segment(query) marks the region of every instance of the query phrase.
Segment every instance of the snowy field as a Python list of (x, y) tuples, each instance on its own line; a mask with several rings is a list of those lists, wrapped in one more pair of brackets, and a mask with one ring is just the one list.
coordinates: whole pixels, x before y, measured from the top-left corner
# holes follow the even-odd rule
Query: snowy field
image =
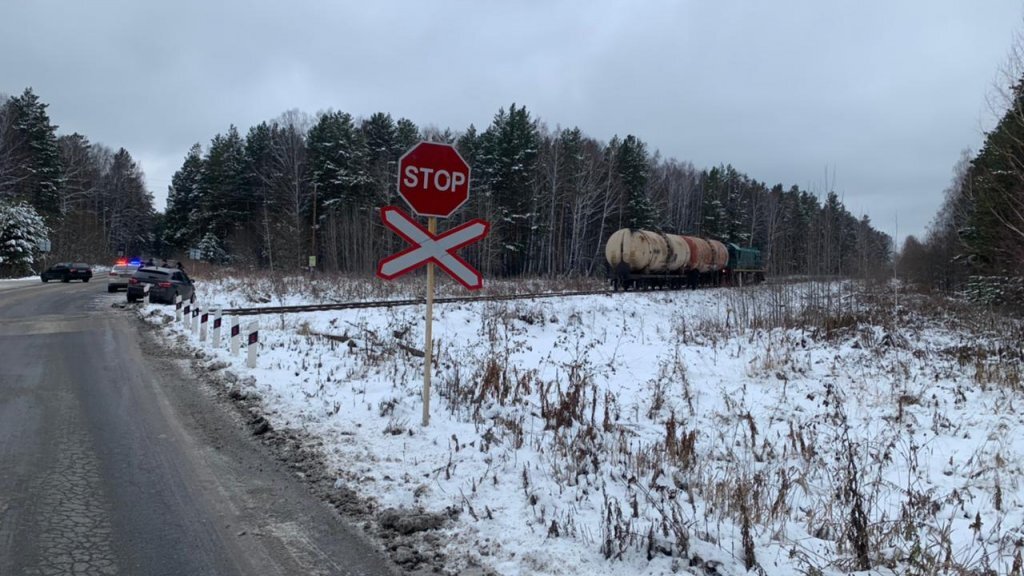
[[(207, 351), (209, 362), (223, 362), (257, 396), (273, 428), (300, 431), (321, 444), (337, 486), (365, 495), (379, 512), (390, 508), (445, 513), (449, 518), (428, 542), (443, 549), (445, 572), (516, 574), (748, 574), (794, 575), (883, 574), (1019, 574), (1024, 537), (1024, 409), (1020, 323), (892, 292), (869, 293), (854, 283), (804, 284), (435, 306), (430, 426), (421, 426), (424, 306), (261, 316), (259, 367), (245, 368), (245, 351), (233, 358), (225, 338), (215, 352), (173, 321), (173, 307), (146, 305), (139, 312), (176, 342)], [(226, 279), (196, 282), (201, 305), (232, 307), (420, 296), (421, 284)]]

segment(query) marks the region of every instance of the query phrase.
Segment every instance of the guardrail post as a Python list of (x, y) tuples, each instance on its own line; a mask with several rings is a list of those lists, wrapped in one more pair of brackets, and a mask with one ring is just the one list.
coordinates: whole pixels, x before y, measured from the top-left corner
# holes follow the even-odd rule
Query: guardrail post
[(209, 314), (209, 309), (202, 309), (200, 316), (200, 321), (199, 338), (200, 342), (205, 342), (207, 337), (208, 320)]
[(175, 294), (175, 314), (177, 323), (182, 321), (182, 299), (180, 294)]
[(213, 309), (214, 315), (212, 334), (212, 348), (218, 348), (220, 344), (220, 336), (222, 320), (222, 309), (219, 307)]
[(237, 356), (239, 352), (240, 331), (239, 322), (239, 318), (233, 315), (231, 325), (231, 334), (230, 338), (231, 342), (231, 352), (232, 356)]
[(258, 329), (258, 323), (255, 321), (251, 321), (247, 326), (248, 337), (247, 352), (248, 356), (247, 361), (248, 368), (255, 368), (257, 364), (257, 356), (259, 344)]

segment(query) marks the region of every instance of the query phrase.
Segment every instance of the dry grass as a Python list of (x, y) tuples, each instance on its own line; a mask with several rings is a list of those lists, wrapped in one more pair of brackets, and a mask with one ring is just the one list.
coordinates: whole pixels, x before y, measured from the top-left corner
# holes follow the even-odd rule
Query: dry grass
[[(481, 439), (473, 448), (490, 456), (488, 473), (468, 480), (473, 487), (506, 481), (493, 469), (514, 468), (516, 488), (549, 538), (572, 538), (591, 543), (611, 562), (633, 554), (680, 559), (682, 566), (705, 566), (693, 543), (740, 542), (732, 553), (748, 570), (759, 571), (758, 546), (769, 541), (788, 548), (791, 560), (806, 574), (888, 568), (899, 574), (995, 574), (1001, 565), (1020, 575), (1021, 563), (1015, 528), (982, 518), (963, 491), (939, 492), (924, 485), (918, 463), (925, 451), (913, 431), (927, 428), (940, 435), (959, 434), (955, 407), (937, 402), (929, 387), (941, 380), (959, 382), (957, 371), (970, 377), (958, 386), (1016, 395), (1022, 387), (1024, 324), (992, 310), (937, 297), (902, 294), (891, 286), (843, 282), (819, 282), (722, 291), (729, 303), (725, 315), (714, 312), (677, 322), (655, 376), (646, 383), (643, 405), (630, 405), (601, 383), (616, 370), (617, 358), (598, 357), (594, 351), (617, 336), (595, 333), (576, 316), (523, 300), (481, 305), (479, 353), (467, 358), (464, 347), (438, 342), (436, 391), (453, 419), (472, 423)], [(860, 366), (836, 353), (828, 377), (804, 398), (816, 408), (803, 413), (752, 405), (744, 392), (723, 396), (719, 412), (709, 416), (696, 405), (699, 387), (684, 359), (686, 347), (702, 347), (711, 353), (750, 358), (745, 379), (777, 385), (786, 401), (791, 383), (816, 373), (806, 350), (823, 345), (863, 351), (876, 363)], [(413, 297), (421, 282), (387, 283), (348, 278), (250, 277), (246, 297), (254, 302), (286, 300), (298, 292), (317, 301)], [(407, 381), (418, 365), (403, 348), (410, 329), (408, 315), (393, 313), (383, 331), (358, 324), (339, 331), (354, 339), (365, 370), (382, 370), (397, 382)], [(850, 408), (864, 400), (837, 384), (840, 376), (891, 382), (868, 439), (852, 436)], [(541, 327), (555, 335), (560, 356), (553, 377), (515, 360), (531, 343), (531, 331)], [(978, 455), (972, 477), (976, 483), (991, 481), (995, 512), (1003, 513), (1005, 463)], [(491, 294), (586, 288), (587, 282), (573, 279), (554, 283), (533, 280), (489, 285)], [(977, 542), (968, 550), (954, 548), (952, 511), (974, 516)], [(395, 416), (396, 397), (376, 407), (389, 433), (405, 433), (409, 424)], [(960, 342), (936, 349), (922, 345), (935, 327), (965, 335)], [(600, 508), (601, 526), (584, 526), (573, 507), (585, 501)], [(486, 521), (491, 512), (469, 494), (463, 497), (463, 509), (478, 521)], [(459, 476), (457, 439), (447, 465), (438, 470), (447, 481)], [(537, 491), (538, 475), (554, 481), (563, 496), (559, 501)], [(931, 359), (934, 380), (924, 381), (910, 369)], [(821, 554), (801, 543), (812, 538), (831, 550)], [(516, 459), (521, 451), (542, 456), (526, 465)], [(319, 379), (333, 382), (356, 375), (326, 373)], [(637, 430), (648, 421), (659, 434), (643, 435)], [(297, 341), (319, 337), (299, 326)], [(903, 471), (902, 485), (891, 480), (893, 467)], [(973, 390), (957, 391), (965, 404)]]

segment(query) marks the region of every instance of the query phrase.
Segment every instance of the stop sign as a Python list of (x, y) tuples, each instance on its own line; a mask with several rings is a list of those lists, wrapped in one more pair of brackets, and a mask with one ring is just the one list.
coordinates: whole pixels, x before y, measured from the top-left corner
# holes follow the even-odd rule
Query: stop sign
[(408, 151), (399, 159), (399, 177), (398, 192), (414, 211), (422, 216), (449, 217), (469, 198), (470, 168), (453, 146), (434, 142), (419, 142)]

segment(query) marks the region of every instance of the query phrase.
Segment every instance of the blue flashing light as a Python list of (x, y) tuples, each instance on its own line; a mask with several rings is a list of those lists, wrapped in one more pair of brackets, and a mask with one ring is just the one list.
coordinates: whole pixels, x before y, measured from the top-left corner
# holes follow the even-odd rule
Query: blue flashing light
[(130, 265), (135, 266), (141, 266), (142, 262), (138, 259), (134, 259), (130, 261)]

